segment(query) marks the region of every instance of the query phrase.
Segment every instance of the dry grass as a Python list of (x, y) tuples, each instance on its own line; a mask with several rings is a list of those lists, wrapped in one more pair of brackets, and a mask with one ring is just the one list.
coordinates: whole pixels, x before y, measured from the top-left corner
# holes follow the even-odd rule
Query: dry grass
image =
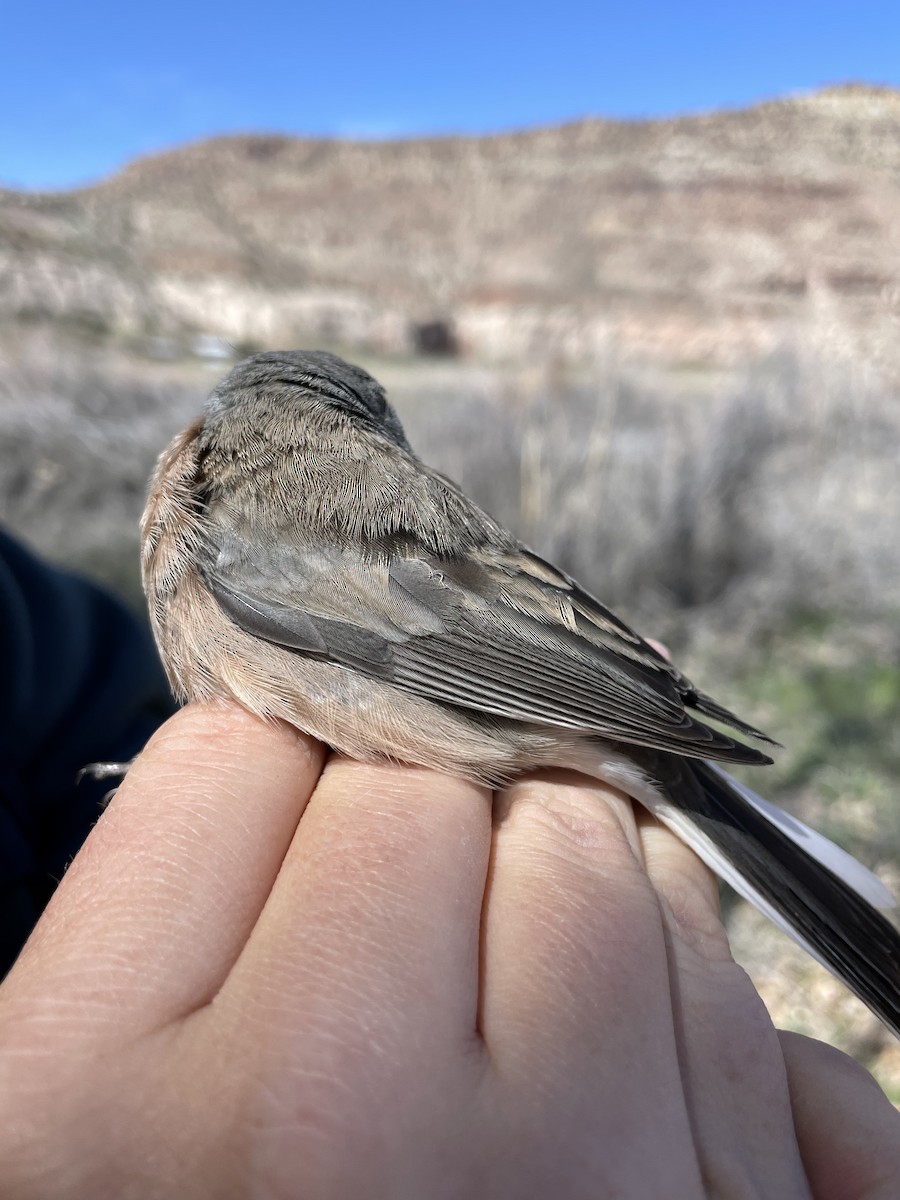
[[(790, 801), (886, 874), (900, 872), (900, 829), (895, 790), (900, 754), (896, 716), (900, 695), (900, 471), (900, 399), (862, 371), (785, 353), (729, 375), (650, 373), (613, 362), (572, 372), (549, 366), (507, 374), (469, 364), (369, 363), (389, 384), (413, 444), (543, 554), (560, 563), (641, 628), (669, 640), (698, 682), (782, 737), (790, 747), (760, 789)], [(0, 510), (6, 523), (52, 558), (89, 570), (137, 600), (137, 521), (152, 460), (173, 433), (198, 414), (205, 393), (225, 366), (147, 363), (106, 349), (89, 354), (34, 338), (9, 355), (0, 373)], [(802, 1025), (788, 981), (798, 979), (796, 961), (748, 919), (737, 927), (742, 958), (763, 986), (778, 1021)], [(888, 1037), (859, 1014), (850, 1020), (844, 990), (822, 990), (818, 1032), (877, 1061), (891, 1053)], [(900, 1096), (896, 1055), (881, 1077)]]
[(865, 619), (900, 612), (900, 471), (900, 400), (858, 369), (830, 367), (785, 353), (711, 384), (706, 378), (644, 377), (620, 368), (568, 377), (548, 371), (493, 398), (460, 396), (453, 404), (426, 407), (409, 421), (423, 455), (437, 461), (535, 548), (566, 567), (607, 601), (652, 628), (662, 622), (676, 638), (685, 624), (756, 637), (782, 627), (799, 612), (858, 613)]
[(33, 343), (0, 373), (0, 514), (5, 524), (50, 558), (98, 577), (138, 603), (137, 526), (152, 463), (168, 439), (198, 412), (204, 388), (148, 375), (109, 355), (90, 356)]
[[(524, 373), (494, 371), (475, 385), (463, 367), (444, 366), (438, 375), (394, 363), (385, 365), (412, 441), (424, 458), (439, 465), (540, 552), (564, 565), (608, 602), (677, 639), (688, 625), (758, 635), (781, 627), (798, 612), (857, 613), (867, 618), (900, 612), (900, 471), (900, 399), (863, 372), (785, 353), (723, 377), (644, 374), (613, 362), (575, 372), (546, 366)], [(173, 432), (196, 414), (220, 367), (153, 364), (99, 350), (89, 355), (34, 341), (0, 367), (0, 506), (5, 521), (52, 557), (94, 570), (117, 584), (134, 578), (126, 558), (134, 553), (136, 523), (151, 462)]]

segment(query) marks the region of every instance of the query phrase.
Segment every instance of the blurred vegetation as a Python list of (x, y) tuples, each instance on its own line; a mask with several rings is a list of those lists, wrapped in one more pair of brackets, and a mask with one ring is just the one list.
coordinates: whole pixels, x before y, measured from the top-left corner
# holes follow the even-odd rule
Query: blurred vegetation
[[(756, 661), (741, 688), (751, 706), (776, 712), (788, 748), (774, 771), (781, 788), (803, 788), (839, 764), (849, 771), (896, 778), (900, 772), (900, 662), (870, 657), (864, 647), (853, 661), (834, 661), (834, 651), (848, 635), (834, 622), (819, 621), (817, 633), (786, 631), (763, 660)], [(831, 653), (823, 654), (823, 643)]]
[[(573, 368), (546, 361), (505, 369), (463, 361), (363, 360), (388, 387), (413, 446), (542, 554), (565, 568), (644, 633), (667, 641), (681, 667), (701, 686), (784, 743), (775, 766), (747, 774), (748, 782), (843, 844), (900, 889), (900, 511), (900, 396), (860, 366), (812, 359), (792, 349), (733, 370), (667, 371), (609, 360)], [(137, 523), (152, 462), (172, 435), (197, 415), (207, 392), (229, 364), (181, 360), (157, 362), (101, 344), (83, 350), (36, 335), (7, 351), (0, 367), (0, 518), (47, 555), (100, 577), (139, 605)], [(900, 1061), (885, 1033), (842, 989), (822, 981), (817, 967), (741, 908), (733, 915), (738, 950), (781, 1022), (836, 1040), (873, 1065), (885, 1085), (900, 1099)], [(813, 1007), (827, 1024), (810, 1024), (810, 987), (821, 992)]]
[(896, 625), (879, 639), (884, 653), (878, 653), (849, 622), (821, 618), (783, 631), (753, 663), (731, 694), (745, 711), (753, 711), (783, 743), (773, 767), (744, 772), (751, 785), (801, 809), (815, 826), (878, 869), (900, 872), (900, 806), (897, 795), (900, 761), (900, 644)]

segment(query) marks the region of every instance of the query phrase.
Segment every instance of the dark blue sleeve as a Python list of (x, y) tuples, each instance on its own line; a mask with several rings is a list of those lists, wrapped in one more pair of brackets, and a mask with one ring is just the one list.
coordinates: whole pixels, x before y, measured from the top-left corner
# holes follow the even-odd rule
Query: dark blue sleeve
[(114, 598), (86, 580), (43, 563), (0, 531), (0, 979), (11, 964), (64, 871), (99, 815), (104, 795), (115, 782), (76, 781), (79, 769), (90, 762), (130, 760), (174, 707), (149, 631)]

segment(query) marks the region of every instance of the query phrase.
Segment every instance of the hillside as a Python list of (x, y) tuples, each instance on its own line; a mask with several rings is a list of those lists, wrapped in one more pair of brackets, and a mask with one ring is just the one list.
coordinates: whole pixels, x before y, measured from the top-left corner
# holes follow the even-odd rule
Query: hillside
[(117, 175), (84, 190), (52, 194), (0, 193), (0, 327), (47, 320), (96, 333), (185, 336), (191, 331), (218, 334), (243, 345), (334, 342), (382, 354), (406, 353), (422, 340), (421, 327), (437, 321), (462, 350), (482, 359), (520, 360), (536, 352), (587, 361), (610, 350), (660, 362), (732, 362), (769, 351), (799, 331), (805, 343), (835, 356), (866, 359), (893, 376), (900, 372), (900, 91), (848, 86), (729, 112), (657, 121), (586, 120), (559, 127), (490, 136), (359, 142), (248, 135), (223, 137), (134, 162)]

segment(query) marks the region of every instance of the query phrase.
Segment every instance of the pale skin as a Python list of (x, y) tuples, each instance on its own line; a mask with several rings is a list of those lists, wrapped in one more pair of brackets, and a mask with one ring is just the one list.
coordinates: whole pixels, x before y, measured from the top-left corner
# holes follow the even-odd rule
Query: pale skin
[(0, 1195), (17, 1200), (276, 1198), (626, 1198), (764, 1197), (857, 1200), (896, 1197), (900, 1178), (900, 1118), (865, 1071), (830, 1047), (774, 1029), (751, 983), (730, 958), (713, 879), (685, 846), (609, 788), (573, 774), (530, 776), (491, 799), (485, 789), (422, 769), (366, 765), (331, 756), (312, 739), (224, 704), (190, 705), (156, 733), (73, 864), (0, 993)]

